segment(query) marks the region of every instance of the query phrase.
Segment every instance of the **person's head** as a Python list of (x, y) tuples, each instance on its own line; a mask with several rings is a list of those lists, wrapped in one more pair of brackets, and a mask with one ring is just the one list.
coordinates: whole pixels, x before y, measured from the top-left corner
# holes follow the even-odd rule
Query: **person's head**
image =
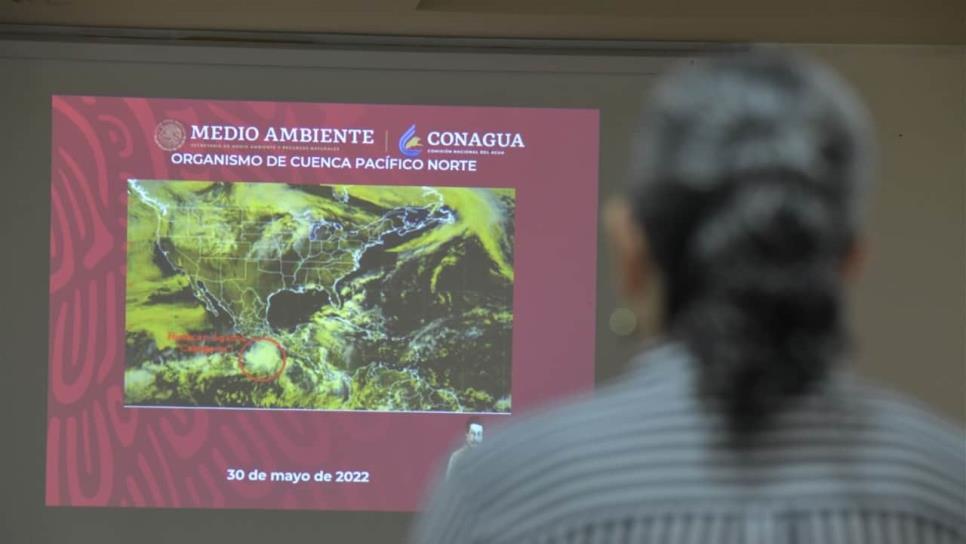
[(478, 417), (472, 417), (467, 420), (465, 432), (465, 444), (471, 447), (474, 447), (482, 443), (483, 437), (483, 425)]
[(846, 346), (841, 285), (857, 261), (861, 195), (870, 178), (871, 135), (863, 111), (849, 89), (828, 70), (804, 58), (785, 52), (766, 50), (698, 61), (661, 81), (643, 118), (635, 184), (629, 204), (610, 217), (626, 294), (635, 297), (659, 291), (663, 326), (667, 335), (683, 341), (699, 362), (701, 390), (724, 404), (736, 429), (754, 430), (788, 398), (808, 391), (823, 379)]

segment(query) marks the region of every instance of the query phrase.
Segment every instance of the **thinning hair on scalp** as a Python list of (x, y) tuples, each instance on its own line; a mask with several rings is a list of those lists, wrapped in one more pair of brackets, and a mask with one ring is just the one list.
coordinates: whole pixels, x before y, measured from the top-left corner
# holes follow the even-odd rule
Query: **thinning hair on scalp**
[(706, 395), (723, 403), (733, 428), (741, 432), (759, 429), (790, 398), (810, 391), (826, 377), (847, 346), (842, 293), (842, 268), (861, 222), (861, 200), (871, 175), (872, 136), (864, 110), (849, 88), (826, 68), (804, 57), (786, 51), (766, 49), (696, 61), (661, 80), (642, 119), (633, 199), (636, 213), (665, 286), (664, 315), (669, 334), (686, 344), (700, 367), (699, 386)]

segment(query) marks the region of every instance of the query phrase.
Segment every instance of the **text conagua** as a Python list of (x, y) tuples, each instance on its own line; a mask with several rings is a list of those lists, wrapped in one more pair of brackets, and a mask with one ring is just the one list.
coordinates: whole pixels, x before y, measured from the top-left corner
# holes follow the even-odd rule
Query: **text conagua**
[(427, 134), (427, 143), (432, 146), (459, 147), (502, 148), (525, 148), (524, 141), (520, 133), (497, 132), (488, 132), (484, 133), (470, 132), (432, 131)]

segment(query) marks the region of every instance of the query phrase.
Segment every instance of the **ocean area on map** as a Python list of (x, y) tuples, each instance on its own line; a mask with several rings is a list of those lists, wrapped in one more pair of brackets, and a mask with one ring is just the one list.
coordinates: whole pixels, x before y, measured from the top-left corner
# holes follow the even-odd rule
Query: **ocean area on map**
[(510, 412), (516, 194), (514, 189), (416, 186), (300, 185), (282, 183), (128, 180), (124, 401), (130, 406), (262, 408), (369, 411)]

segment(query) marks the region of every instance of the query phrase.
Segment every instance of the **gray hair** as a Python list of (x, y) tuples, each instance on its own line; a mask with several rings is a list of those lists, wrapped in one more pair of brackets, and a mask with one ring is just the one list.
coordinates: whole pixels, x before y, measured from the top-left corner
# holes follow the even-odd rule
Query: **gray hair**
[(728, 406), (736, 429), (757, 429), (788, 397), (808, 391), (821, 381), (846, 345), (841, 292), (841, 262), (852, 248), (862, 217), (862, 196), (872, 179), (873, 140), (865, 112), (851, 90), (828, 69), (802, 56), (771, 49), (698, 61), (671, 74), (658, 85), (643, 119), (635, 191), (635, 206), (656, 263), (663, 272), (667, 292), (665, 312), (671, 334), (685, 341), (701, 365), (701, 388)]

